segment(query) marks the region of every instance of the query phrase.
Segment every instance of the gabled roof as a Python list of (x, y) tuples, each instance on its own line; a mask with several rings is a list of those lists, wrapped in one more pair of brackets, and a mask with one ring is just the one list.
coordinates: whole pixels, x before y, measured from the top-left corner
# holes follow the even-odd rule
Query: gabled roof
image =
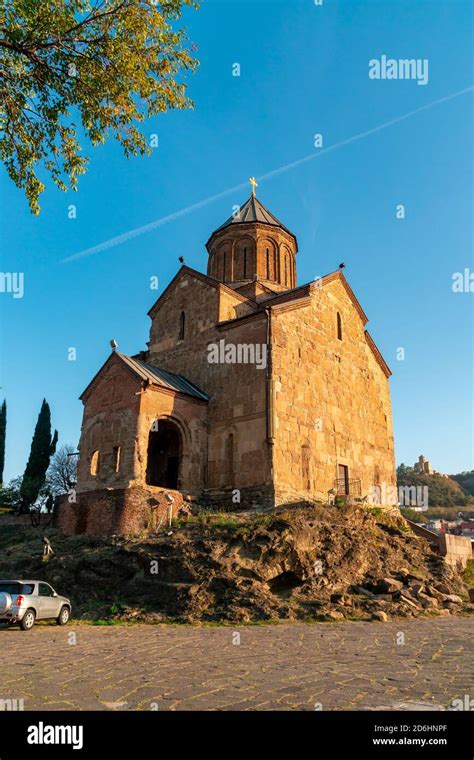
[[(277, 309), (286, 307), (295, 308), (299, 305), (304, 306), (309, 304), (309, 297), (319, 285), (314, 281), (290, 290), (284, 291), (258, 303), (259, 312), (263, 313), (271, 309)], [(337, 279), (341, 282), (361, 319), (364, 326), (368, 323), (368, 318), (341, 270), (339, 269), (322, 277), (320, 281), (322, 286)], [(368, 331), (364, 330), (365, 339), (373, 353), (377, 362), (388, 379), (392, 374), (380, 351)], [(225, 329), (246, 320), (253, 318), (257, 315), (253, 313), (221, 322), (216, 326), (220, 329)]]
[(233, 289), (237, 292), (252, 300), (257, 302), (258, 295), (268, 295), (269, 299), (280, 292), (272, 288), (258, 280), (253, 280)]
[(81, 401), (95, 381), (110, 362), (117, 359), (123, 362), (137, 377), (153, 385), (161, 387), (196, 398), (203, 401), (209, 401), (209, 396), (197, 386), (189, 381), (184, 376), (167, 371), (155, 366), (151, 365), (133, 357), (114, 351), (100, 369), (80, 396)]
[[(304, 298), (308, 296), (312, 290), (319, 286), (316, 280), (297, 287), (293, 289), (281, 292), (261, 303), (261, 306), (266, 308), (299, 298)], [(341, 270), (339, 269), (334, 272), (328, 274), (320, 278), (320, 285), (324, 286), (330, 282), (336, 280), (340, 280), (362, 321), (364, 325), (368, 322), (368, 318)]]
[(225, 222), (212, 233), (211, 238), (216, 233), (228, 227), (239, 224), (258, 223), (265, 224), (281, 228), (293, 237), (295, 237), (293, 233), (280, 221), (252, 194), (249, 199), (240, 207), (238, 212), (229, 217)]
[(172, 288), (179, 278), (185, 274), (189, 274), (204, 283), (215, 289), (220, 289), (239, 300), (246, 303), (252, 308), (256, 308), (256, 304), (250, 299), (214, 277), (204, 274), (185, 265), (183, 265), (153, 305), (148, 312), (148, 316), (152, 317), (159, 303)]
[(211, 397), (180, 374), (175, 374), (126, 355), (118, 354), (136, 373), (149, 380), (154, 384), (207, 401)]
[(392, 372), (385, 361), (381, 353), (367, 330), (365, 330), (364, 333), (366, 340), (374, 355), (376, 360), (387, 378), (391, 377)]

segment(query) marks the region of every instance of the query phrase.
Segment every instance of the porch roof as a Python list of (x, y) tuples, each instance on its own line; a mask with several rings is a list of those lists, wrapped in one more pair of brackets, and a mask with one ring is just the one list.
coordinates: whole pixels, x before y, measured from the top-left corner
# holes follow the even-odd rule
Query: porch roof
[(123, 354), (115, 353), (138, 374), (144, 379), (148, 379), (153, 383), (172, 390), (192, 396), (201, 400), (208, 401), (210, 396), (203, 391), (197, 386), (181, 375), (170, 372), (142, 361)]

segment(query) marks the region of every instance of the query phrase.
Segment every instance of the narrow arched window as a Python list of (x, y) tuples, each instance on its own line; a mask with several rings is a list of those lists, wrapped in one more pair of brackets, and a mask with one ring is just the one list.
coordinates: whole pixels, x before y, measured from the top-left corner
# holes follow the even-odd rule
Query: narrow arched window
[(223, 275), (222, 279), (225, 283), (226, 275), (226, 261), (227, 255), (226, 257), (226, 253), (224, 250), (223, 259)]
[(179, 339), (180, 341), (184, 340), (185, 334), (185, 314), (183, 310), (180, 315), (179, 326)]
[(270, 261), (269, 250), (267, 247), (266, 252), (266, 279), (269, 280), (270, 278)]
[(94, 450), (91, 456), (90, 463), (90, 474), (95, 477), (98, 473), (100, 464), (99, 459), (99, 450)]
[(277, 269), (277, 253), (275, 249), (274, 254), (274, 262), (273, 276), (273, 280), (276, 281), (278, 280)]
[(311, 450), (309, 444), (304, 444), (301, 449), (301, 463), (302, 485), (305, 490), (310, 490), (311, 488), (310, 468), (311, 456)]
[(289, 285), (288, 284), (288, 264), (287, 257), (285, 257), (284, 264), (284, 268), (285, 278), (284, 276), (285, 282), (285, 286)]
[(226, 452), (225, 451), (226, 459), (226, 486), (230, 487), (234, 487), (234, 436), (231, 432), (227, 437), (225, 444)]
[(342, 321), (341, 316), (339, 312), (337, 312), (337, 338), (342, 341)]
[(121, 446), (117, 446), (113, 448), (113, 468), (115, 472), (119, 472), (120, 468), (121, 450)]
[(248, 248), (244, 247), (243, 256), (243, 277), (246, 278), (247, 274), (247, 249)]

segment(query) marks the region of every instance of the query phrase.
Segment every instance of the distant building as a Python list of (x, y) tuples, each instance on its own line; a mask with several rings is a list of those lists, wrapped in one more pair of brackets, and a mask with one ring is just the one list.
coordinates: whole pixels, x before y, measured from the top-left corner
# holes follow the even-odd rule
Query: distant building
[(448, 478), (449, 476), (436, 470), (432, 468), (431, 462), (422, 455), (420, 455), (418, 461), (413, 466), (414, 471), (419, 474), (439, 475), (444, 478)]
[(420, 474), (433, 474), (433, 469), (429, 460), (428, 460), (422, 455), (420, 455), (418, 461), (414, 465), (413, 469)]

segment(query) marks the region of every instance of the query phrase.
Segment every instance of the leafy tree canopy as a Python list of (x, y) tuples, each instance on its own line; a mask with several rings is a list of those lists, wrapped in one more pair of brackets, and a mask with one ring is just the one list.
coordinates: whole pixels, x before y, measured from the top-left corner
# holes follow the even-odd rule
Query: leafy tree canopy
[(15, 512), (19, 510), (21, 503), (20, 491), (22, 479), (21, 476), (13, 479), (7, 484), (0, 485), (0, 515), (4, 512)]
[(470, 471), (465, 471), (461, 473), (454, 475), (450, 475), (451, 479), (456, 480), (460, 485), (464, 489), (474, 496), (474, 470)]
[(444, 477), (440, 474), (433, 474), (419, 473), (415, 472), (414, 468), (408, 467), (402, 464), (397, 469), (397, 486), (418, 487), (428, 487), (429, 501), (429, 505), (434, 507), (437, 506), (444, 507), (455, 506), (462, 507), (471, 504), (473, 500), (467, 491), (463, 489), (459, 483), (452, 479)]
[(5, 163), (9, 176), (25, 193), (32, 211), (39, 214), (39, 197), (45, 186), (37, 174), (48, 173), (61, 190), (76, 189), (78, 176), (86, 171), (88, 160), (81, 152), (77, 134), (77, 119), (93, 145), (103, 143), (111, 134), (122, 146), (126, 156), (149, 153), (149, 146), (136, 125), (147, 117), (175, 108), (183, 109), (193, 105), (186, 95), (186, 85), (179, 77), (197, 66), (184, 29), (174, 28), (185, 5), (197, 7), (195, 0), (32, 0), (3, 0), (0, 9), (0, 159)]

